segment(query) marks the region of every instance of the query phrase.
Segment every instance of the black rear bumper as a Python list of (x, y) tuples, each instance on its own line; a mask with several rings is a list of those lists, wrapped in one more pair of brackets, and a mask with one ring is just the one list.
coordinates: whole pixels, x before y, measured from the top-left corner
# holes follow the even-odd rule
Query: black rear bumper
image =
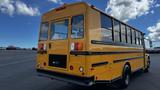
[(37, 69), (38, 75), (38, 76), (45, 77), (58, 80), (67, 82), (76, 84), (86, 86), (90, 86), (94, 84), (94, 77), (93, 76), (91, 77), (83, 77), (71, 75), (59, 73), (57, 72), (50, 71), (39, 69)]

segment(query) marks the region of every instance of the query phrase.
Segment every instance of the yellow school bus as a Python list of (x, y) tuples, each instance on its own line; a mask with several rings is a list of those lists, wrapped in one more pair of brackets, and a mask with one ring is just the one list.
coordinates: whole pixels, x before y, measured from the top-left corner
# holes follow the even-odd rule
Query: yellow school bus
[(149, 56), (145, 52), (144, 37), (144, 33), (125, 23), (101, 11), (92, 5), (87, 4), (83, 2), (77, 2), (79, 3), (65, 4), (60, 7), (54, 9), (44, 14), (43, 14), (41, 22), (39, 37), (38, 46), (36, 68), (39, 76), (46, 77), (71, 83), (88, 86), (94, 85), (100, 83), (110, 83), (117, 82), (120, 86), (125, 88), (129, 85), (131, 74), (137, 70), (141, 70), (148, 71), (150, 63)]

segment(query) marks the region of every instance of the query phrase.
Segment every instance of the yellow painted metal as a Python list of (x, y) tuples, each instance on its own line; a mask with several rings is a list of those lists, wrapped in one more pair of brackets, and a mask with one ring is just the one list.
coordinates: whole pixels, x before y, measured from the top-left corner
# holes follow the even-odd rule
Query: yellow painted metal
[[(95, 80), (111, 80), (116, 78), (122, 75), (123, 68), (125, 63), (128, 62), (130, 63), (132, 71), (134, 71), (140, 68), (144, 67), (144, 60), (143, 58), (117, 63), (113, 63), (114, 60), (118, 60), (122, 59), (138, 57), (143, 56), (143, 52), (139, 53), (125, 53), (102, 55), (80, 55), (76, 56), (74, 55), (70, 55), (70, 49), (71, 43), (76, 42), (83, 42), (83, 46), (84, 46), (82, 51), (96, 51), (101, 52), (106, 51), (104, 52), (115, 51), (128, 51), (139, 50), (143, 50), (143, 48), (128, 47), (122, 46), (105, 45), (101, 45), (91, 44), (91, 41), (94, 37), (94, 40), (101, 38), (100, 27), (100, 12), (96, 10), (95, 10), (85, 3), (75, 3), (77, 4), (72, 4), (64, 5), (66, 8), (60, 11), (52, 10), (46, 13), (42, 16), (42, 22), (49, 22), (49, 23), (57, 21), (67, 19), (65, 18), (69, 19), (68, 35), (68, 39), (66, 40), (50, 40), (50, 29), (52, 28), (49, 28), (49, 33), (48, 31), (49, 36), (48, 40), (44, 42), (45, 41), (40, 41), (37, 43), (46, 43), (47, 45), (47, 53), (45, 54), (37, 54), (37, 59), (36, 68), (41, 68), (47, 70), (63, 73), (73, 75), (85, 77), (95, 76)], [(82, 14), (85, 16), (84, 23), (84, 38), (82, 39), (73, 39), (70, 37), (71, 35), (71, 18), (74, 16), (79, 15)], [(67, 68), (65, 69), (54, 67), (48, 66), (48, 64), (49, 54), (58, 54), (67, 55)], [(102, 62), (106, 62), (105, 61), (110, 62), (106, 65), (96, 67), (92, 67), (92, 64)], [(79, 71), (79, 67), (83, 67), (85, 71), (81, 72)], [(71, 64), (74, 68), (75, 69), (71, 70), (69, 68)], [(51, 45), (51, 49), (48, 48), (50, 43)], [(43, 65), (43, 63), (46, 63), (46, 66)]]

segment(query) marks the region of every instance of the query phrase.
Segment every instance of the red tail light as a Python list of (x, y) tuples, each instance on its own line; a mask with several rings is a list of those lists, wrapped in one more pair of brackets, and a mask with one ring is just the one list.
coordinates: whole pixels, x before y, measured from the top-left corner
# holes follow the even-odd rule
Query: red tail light
[(81, 42), (76, 42), (75, 45), (74, 50), (82, 50), (83, 48), (83, 43)]
[(77, 43), (76, 41), (74, 50), (78, 50), (78, 41)]
[(43, 50), (44, 48), (44, 44), (40, 43), (39, 45), (38, 43), (38, 50)]
[(73, 50), (83, 50), (83, 42), (73, 42), (72, 44), (71, 42), (71, 46), (70, 49)]
[(38, 50), (46, 50), (46, 44), (41, 43), (39, 44), (38, 45)]

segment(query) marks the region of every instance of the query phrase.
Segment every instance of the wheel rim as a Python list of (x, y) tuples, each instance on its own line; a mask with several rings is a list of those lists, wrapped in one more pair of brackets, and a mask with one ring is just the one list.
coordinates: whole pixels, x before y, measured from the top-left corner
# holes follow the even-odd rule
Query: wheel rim
[(130, 77), (127, 73), (125, 80), (126, 85), (128, 85), (130, 80)]

